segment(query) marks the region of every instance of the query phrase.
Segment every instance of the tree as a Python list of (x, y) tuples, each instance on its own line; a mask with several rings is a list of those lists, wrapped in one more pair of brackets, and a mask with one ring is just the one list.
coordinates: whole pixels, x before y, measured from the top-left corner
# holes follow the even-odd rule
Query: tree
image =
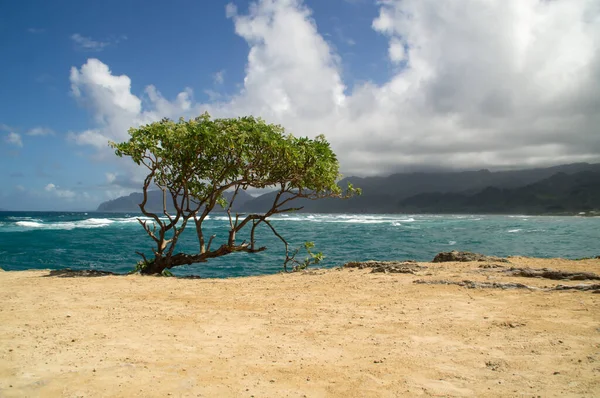
[[(321, 259), (321, 254), (311, 254), (311, 243), (305, 246), (310, 256), (308, 262), (301, 263), (294, 258), (299, 250), (291, 251), (287, 241), (277, 231), (269, 220), (271, 215), (302, 209), (290, 207), (290, 202), (297, 198), (317, 199), (326, 197), (345, 198), (361, 192), (351, 186), (344, 192), (337, 184), (340, 177), (338, 160), (322, 134), (314, 139), (300, 138), (285, 134), (284, 128), (253, 117), (213, 119), (206, 113), (194, 119), (175, 122), (167, 119), (129, 130), (130, 139), (122, 143), (109, 142), (118, 157), (129, 156), (136, 164), (145, 166), (149, 172), (143, 183), (143, 201), (139, 205), (142, 213), (152, 221), (137, 219), (154, 243), (154, 258), (149, 259), (142, 253), (137, 252), (144, 260), (138, 264), (142, 274), (161, 274), (176, 266), (204, 262), (210, 259), (237, 252), (255, 253), (266, 250), (265, 246), (257, 247), (255, 237), (256, 228), (263, 223), (285, 244), (284, 270), (288, 271), (288, 264), (301, 267)], [(231, 209), (238, 192), (250, 188), (276, 187), (278, 194), (267, 213), (239, 214), (232, 215)], [(229, 231), (227, 240), (215, 249), (212, 245), (215, 236), (207, 237), (203, 230), (203, 223), (216, 205), (223, 206), (229, 217)], [(198, 243), (198, 252), (192, 254), (175, 252), (178, 240), (188, 224), (194, 225)], [(157, 186), (163, 193), (163, 212), (158, 214), (146, 210), (147, 192)], [(245, 227), (250, 229), (250, 242), (236, 243), (236, 237)], [(167, 196), (174, 203), (175, 212), (167, 212)], [(226, 201), (223, 195), (225, 191), (233, 192), (230, 201)]]

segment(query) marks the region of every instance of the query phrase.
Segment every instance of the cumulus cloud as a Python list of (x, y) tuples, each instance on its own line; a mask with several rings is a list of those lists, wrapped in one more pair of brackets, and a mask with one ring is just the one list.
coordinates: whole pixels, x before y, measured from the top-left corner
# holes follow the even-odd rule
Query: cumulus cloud
[(40, 136), (53, 135), (55, 134), (53, 130), (49, 128), (45, 127), (39, 127), (39, 126), (29, 130), (26, 135), (35, 136)]
[(95, 128), (72, 136), (77, 143), (103, 147), (108, 139), (126, 140), (128, 127), (168, 117), (194, 116), (207, 109), (215, 116), (258, 115), (271, 122), (280, 123), (295, 134), (313, 136), (324, 132), (338, 154), (345, 174), (369, 175), (428, 166), (467, 168), (547, 165), (565, 162), (600, 161), (600, 113), (600, 9), (594, 0), (470, 0), (441, 3), (435, 0), (382, 0), (371, 28), (388, 40), (388, 53), (392, 77), (382, 85), (367, 81), (349, 91), (342, 80), (341, 60), (319, 32), (308, 7), (301, 0), (262, 0), (253, 4), (245, 14), (231, 4), (226, 7), (226, 16), (232, 20), (236, 34), (246, 40), (249, 46), (245, 77), (240, 92), (226, 99), (213, 95), (215, 101), (205, 104), (194, 102), (192, 90), (186, 89), (171, 100), (164, 98), (154, 86), (148, 87), (141, 98), (132, 94), (129, 76), (112, 74), (107, 65), (96, 59), (71, 70), (72, 93), (93, 111), (98, 124)]
[(20, 134), (12, 132), (9, 132), (5, 139), (7, 143), (14, 145), (18, 147), (23, 147), (23, 144), (22, 139)]
[(45, 186), (44, 190), (50, 193), (59, 198), (64, 199), (70, 200), (74, 199), (77, 195), (75, 192), (67, 189), (63, 189), (56, 185), (52, 183), (50, 183)]

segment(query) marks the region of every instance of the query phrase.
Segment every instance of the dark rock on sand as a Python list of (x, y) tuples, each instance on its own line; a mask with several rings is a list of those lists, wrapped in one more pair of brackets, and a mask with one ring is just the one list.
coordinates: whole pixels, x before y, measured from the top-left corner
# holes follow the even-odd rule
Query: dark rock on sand
[(600, 275), (589, 272), (569, 272), (544, 268), (540, 269), (524, 268), (519, 268), (511, 267), (505, 271), (512, 276), (515, 276), (533, 278), (542, 278), (554, 280), (600, 280)]
[(432, 261), (433, 263), (448, 262), (460, 262), (483, 261), (487, 261), (502, 262), (506, 263), (510, 262), (506, 259), (493, 256), (488, 256), (481, 254), (477, 253), (467, 252), (452, 251), (450, 252), (441, 252), (436, 255)]
[(483, 289), (487, 288), (500, 289), (523, 289), (545, 291), (563, 291), (567, 290), (582, 291), (589, 291), (593, 293), (600, 293), (600, 284), (561, 285), (559, 285), (549, 288), (540, 288), (519, 283), (480, 282), (469, 280), (458, 281), (444, 280), (426, 280), (420, 279), (412, 282), (417, 284), (438, 285), (455, 285), (471, 289)]
[(493, 282), (494, 283), (487, 282), (479, 282), (468, 280), (459, 281), (439, 280), (416, 280), (413, 282), (417, 284), (440, 285), (455, 285), (471, 289), (482, 288), (512, 289), (531, 289), (533, 290), (538, 288), (528, 286), (520, 283), (505, 283)]
[(413, 274), (428, 267), (417, 265), (414, 260), (402, 261), (379, 261), (369, 260), (371, 261), (359, 262), (350, 262), (343, 265), (344, 268), (355, 268), (362, 269), (371, 268), (373, 273), (404, 273)]
[(48, 277), (97, 277), (113, 275), (120, 275), (118, 274), (106, 271), (90, 270), (73, 270), (69, 268), (57, 270), (51, 270), (47, 276)]

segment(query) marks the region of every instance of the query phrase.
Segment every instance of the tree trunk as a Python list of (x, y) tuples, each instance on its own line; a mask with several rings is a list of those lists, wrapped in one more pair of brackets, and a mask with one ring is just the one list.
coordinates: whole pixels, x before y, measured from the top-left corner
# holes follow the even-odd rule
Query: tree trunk
[(148, 264), (140, 273), (144, 275), (156, 275), (156, 274), (160, 275), (166, 269), (170, 268), (169, 265), (170, 265), (167, 257), (160, 256), (156, 256), (154, 261), (148, 263)]

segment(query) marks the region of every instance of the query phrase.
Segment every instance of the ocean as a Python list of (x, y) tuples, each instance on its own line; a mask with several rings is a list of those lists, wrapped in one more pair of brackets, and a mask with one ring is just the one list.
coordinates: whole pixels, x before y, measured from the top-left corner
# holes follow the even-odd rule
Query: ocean
[[(316, 250), (324, 253), (325, 259), (321, 266), (330, 267), (339, 266), (349, 261), (378, 260), (406, 260), (430, 261), (439, 251), (464, 250), (499, 256), (517, 255), (543, 257), (581, 258), (600, 256), (600, 217), (583, 217), (468, 215), (419, 215), (309, 214), (299, 213), (272, 217), (272, 223), (291, 244), (297, 246), (306, 241), (314, 241)], [(153, 243), (140, 226), (135, 214), (46, 212), (0, 212), (0, 267), (6, 270), (49, 269), (92, 269), (123, 273), (129, 272), (140, 258), (134, 252), (141, 251), (150, 256)], [(238, 253), (195, 265), (173, 268), (173, 274), (219, 278), (280, 273), (284, 256), (284, 246), (265, 226), (257, 232), (258, 244), (267, 246), (269, 250), (256, 254)], [(217, 234), (213, 245), (218, 245), (227, 240), (227, 216), (214, 213), (205, 223), (207, 234)], [(178, 250), (192, 252), (197, 252), (194, 229), (184, 231)]]

